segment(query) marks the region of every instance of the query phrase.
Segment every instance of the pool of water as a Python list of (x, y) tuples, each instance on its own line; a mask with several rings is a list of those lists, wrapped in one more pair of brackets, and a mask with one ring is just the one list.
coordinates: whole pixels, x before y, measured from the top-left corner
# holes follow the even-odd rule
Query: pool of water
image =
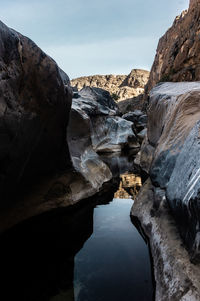
[(131, 222), (129, 215), (131, 207), (133, 203), (133, 199), (122, 199), (114, 198), (112, 202), (106, 205), (97, 206), (94, 210), (94, 226), (93, 233), (75, 257), (74, 284), (75, 300), (78, 301), (133, 301), (148, 301), (153, 300), (153, 292), (151, 268), (149, 256), (148, 248), (141, 236)]
[[(150, 258), (147, 245), (131, 221), (130, 212), (133, 200), (141, 185), (141, 180), (137, 175), (126, 172), (124, 157), (120, 166), (121, 159), (115, 158), (112, 161), (112, 173), (116, 172), (116, 177), (101, 194), (66, 209), (58, 210), (33, 218), (14, 227), (0, 236), (0, 275), (1, 279), (0, 286), (0, 300), (7, 301), (15, 300), (26, 301), (136, 301), (153, 301), (153, 289)], [(120, 179), (117, 175), (119, 170), (123, 172)], [(133, 166), (130, 161), (129, 166)]]

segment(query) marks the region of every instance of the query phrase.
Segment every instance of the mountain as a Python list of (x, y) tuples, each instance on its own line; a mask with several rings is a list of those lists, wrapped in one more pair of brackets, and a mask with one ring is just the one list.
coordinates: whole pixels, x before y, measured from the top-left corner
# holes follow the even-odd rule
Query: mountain
[(106, 90), (110, 92), (110, 93), (116, 101), (121, 101), (127, 99), (132, 98), (144, 93), (144, 88), (148, 80), (149, 76), (149, 71), (138, 69), (133, 69), (128, 76), (126, 75), (97, 75), (80, 77), (72, 80), (71, 83), (72, 87), (76, 87), (79, 90), (87, 86), (101, 88)]

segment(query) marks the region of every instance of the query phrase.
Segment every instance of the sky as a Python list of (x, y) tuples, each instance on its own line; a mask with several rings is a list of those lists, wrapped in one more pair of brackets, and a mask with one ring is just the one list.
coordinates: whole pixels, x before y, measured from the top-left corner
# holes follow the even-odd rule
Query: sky
[(64, 71), (69, 75), (70, 79), (82, 76), (98, 74), (127, 74), (134, 68), (139, 68), (149, 70), (153, 62), (159, 38), (161, 37), (172, 24), (176, 16), (189, 7), (189, 0), (103, 0), (99, 1), (93, 0), (36, 0), (32, 1), (22, 0), (0, 0), (1, 7), (0, 14), (0, 19), (8, 26), (31, 38), (40, 48), (53, 58)]

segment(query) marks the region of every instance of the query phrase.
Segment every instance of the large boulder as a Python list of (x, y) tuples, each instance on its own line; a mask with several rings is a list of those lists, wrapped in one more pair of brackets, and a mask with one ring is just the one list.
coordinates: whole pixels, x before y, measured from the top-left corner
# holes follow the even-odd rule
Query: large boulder
[(165, 83), (157, 85), (150, 93), (150, 105), (148, 115), (148, 129), (146, 142), (142, 144), (140, 164), (150, 175), (153, 185), (164, 189), (167, 199), (176, 221), (181, 235), (186, 244), (193, 261), (199, 261), (200, 257), (200, 233), (200, 205), (199, 207), (200, 175), (199, 171), (200, 159), (199, 134), (200, 130), (200, 82), (186, 82), (184, 83)]
[[(15, 190), (25, 181), (29, 183), (35, 180), (38, 175), (47, 174), (61, 168), (66, 168), (70, 163), (69, 153), (66, 142), (66, 127), (68, 123), (70, 107), (71, 107), (71, 90), (64, 83), (59, 69), (56, 63), (38, 47), (34, 42), (0, 22), (0, 139), (1, 143), (0, 148), (0, 194), (6, 195)], [(2, 196), (0, 206), (5, 202)]]

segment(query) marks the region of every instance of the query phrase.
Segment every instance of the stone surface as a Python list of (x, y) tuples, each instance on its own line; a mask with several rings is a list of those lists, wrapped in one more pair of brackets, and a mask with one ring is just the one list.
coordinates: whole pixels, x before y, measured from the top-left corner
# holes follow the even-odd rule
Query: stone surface
[(158, 186), (166, 191), (167, 199), (176, 221), (178, 228), (190, 254), (192, 262), (199, 262), (200, 258), (200, 242), (199, 237), (200, 229), (199, 225), (200, 219), (199, 197), (200, 185), (200, 175), (199, 171), (200, 159), (199, 135), (200, 129), (200, 82), (184, 82), (182, 83), (165, 83), (157, 85), (150, 93), (150, 104), (148, 114), (148, 124), (147, 137), (142, 145), (139, 159), (140, 165), (145, 171), (149, 173), (154, 186)]
[(136, 97), (131, 98), (129, 99), (123, 100), (119, 102), (118, 103), (119, 110), (121, 113), (123, 115), (129, 112), (137, 110), (142, 110), (143, 108), (144, 94), (141, 94)]
[[(6, 195), (16, 190), (24, 180), (31, 182), (39, 175), (46, 174), (65, 167), (70, 163), (66, 140), (66, 129), (71, 103), (71, 90), (64, 83), (59, 69), (56, 63), (29, 39), (16, 32), (0, 22), (0, 138), (1, 142), (0, 149), (0, 193)], [(1, 206), (4, 199), (1, 196)]]
[(132, 130), (132, 122), (126, 120), (118, 116), (118, 108), (108, 92), (102, 89), (98, 88), (94, 88), (86, 87), (81, 90), (79, 94), (80, 97), (73, 99), (73, 107), (80, 112), (80, 110), (83, 112), (84, 118), (88, 118), (88, 123), (90, 123), (90, 134), (88, 130), (89, 137), (91, 134), (91, 138), (92, 146), (93, 150), (97, 152), (121, 152), (122, 149), (126, 147), (133, 148), (138, 148), (139, 146), (137, 139), (135, 135)]
[(138, 218), (141, 223), (143, 230), (149, 239), (150, 247), (153, 260), (154, 274), (156, 284), (155, 301), (200, 301), (200, 268), (191, 263), (188, 254), (183, 245), (175, 223), (172, 217), (166, 202), (165, 191), (159, 188), (155, 188), (149, 179), (143, 186), (136, 199), (132, 208), (131, 215)]
[(116, 101), (120, 101), (126, 99), (135, 97), (144, 92), (144, 87), (148, 80), (149, 76), (149, 72), (145, 70), (137, 69), (133, 69), (129, 75), (99, 75), (87, 76), (74, 79), (71, 82), (72, 87), (76, 87), (79, 90), (87, 86), (92, 87), (96, 87), (101, 88), (110, 92), (110, 93)]
[(190, 5), (188, 11), (184, 11), (180, 16), (177, 16), (172, 26), (164, 35), (160, 40), (157, 48), (157, 52), (155, 58), (150, 74), (147, 91), (150, 91), (154, 86), (154, 85), (160, 81), (171, 81), (175, 82), (186, 81), (191, 81), (200, 80), (200, 66), (199, 62), (200, 58), (200, 44), (199, 33), (200, 27), (199, 23), (200, 11), (200, 0), (190, 0)]

